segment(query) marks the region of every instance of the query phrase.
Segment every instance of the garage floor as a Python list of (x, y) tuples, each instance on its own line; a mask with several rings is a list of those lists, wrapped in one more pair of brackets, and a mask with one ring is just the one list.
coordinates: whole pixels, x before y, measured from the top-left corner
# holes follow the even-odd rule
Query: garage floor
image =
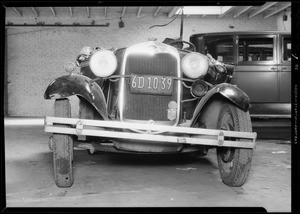
[(74, 150), (74, 170), (75, 182), (71, 188), (57, 188), (53, 181), (52, 154), (48, 147), (48, 137), (43, 131), (42, 120), (36, 120), (23, 120), (5, 119), (5, 156), (6, 178), (6, 193), (7, 207), (124, 207), (228, 207), (264, 207), (267, 211), (276, 212), (291, 212), (291, 146), (290, 141), (280, 140), (258, 140), (253, 159), (250, 175), (244, 187), (230, 188), (223, 184), (220, 178), (217, 164), (215, 151), (211, 150), (207, 156), (201, 157), (195, 157), (172, 155), (135, 155), (102, 153), (90, 156), (85, 150)]

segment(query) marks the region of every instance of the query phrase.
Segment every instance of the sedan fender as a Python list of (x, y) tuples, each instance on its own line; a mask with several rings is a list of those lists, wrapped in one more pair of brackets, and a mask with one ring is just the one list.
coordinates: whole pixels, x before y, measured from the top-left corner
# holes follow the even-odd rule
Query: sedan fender
[(89, 84), (90, 78), (82, 75), (71, 73), (73, 74), (65, 75), (61, 76), (50, 83), (46, 90), (44, 94), (44, 99), (62, 99), (74, 95), (80, 96), (84, 98), (94, 106), (94, 107), (103, 118), (104, 120), (108, 120), (107, 104), (102, 90), (97, 83), (93, 83)]
[(249, 110), (250, 104), (250, 100), (247, 94), (236, 86), (233, 85), (228, 83), (223, 83), (214, 87), (210, 90), (207, 93), (200, 101), (197, 106), (195, 110), (191, 121), (195, 121), (198, 118), (199, 114), (205, 105), (209, 100), (213, 99), (214, 95), (219, 94), (225, 98), (229, 100), (242, 110), (246, 112)]

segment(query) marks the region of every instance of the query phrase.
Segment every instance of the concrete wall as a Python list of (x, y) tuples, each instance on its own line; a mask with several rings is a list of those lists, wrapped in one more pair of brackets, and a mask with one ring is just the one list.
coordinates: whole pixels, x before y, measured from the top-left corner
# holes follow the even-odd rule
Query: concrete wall
[[(158, 41), (162, 41), (166, 37), (175, 38), (179, 37), (180, 23), (180, 19), (176, 20), (166, 27), (158, 27), (150, 29), (148, 28), (155, 24), (164, 24), (172, 20), (164, 17), (151, 18), (153, 17), (136, 18), (135, 13), (134, 16), (123, 19), (125, 27), (120, 29), (118, 25), (119, 18), (119, 14), (108, 18), (96, 20), (96, 24), (102, 24), (109, 23), (110, 27), (7, 27), (7, 50), (8, 92), (8, 112), (10, 116), (43, 116), (52, 114), (53, 101), (46, 101), (43, 97), (43, 93), (50, 82), (57, 77), (64, 74), (63, 65), (69, 61), (74, 61), (83, 46), (113, 48), (129, 46), (139, 42), (147, 41), (147, 38), (151, 38), (155, 37)], [(278, 30), (278, 21), (276, 16), (265, 19), (261, 16), (257, 16), (251, 19), (242, 16), (237, 19), (227, 18), (218, 19), (216, 18), (194, 18), (190, 17), (184, 20), (184, 39), (188, 41), (191, 34), (209, 32), (234, 31), (247, 31)], [(47, 18), (43, 19), (29, 18), (26, 21), (24, 17), (8, 17), (6, 21), (23, 24), (24, 22), (31, 23), (35, 23), (38, 21), (45, 21), (46, 24), (52, 24), (59, 20), (61, 22), (65, 24), (76, 22), (83, 23), (90, 23), (91, 19), (82, 17), (76, 18)], [(78, 109), (73, 109), (73, 117), (76, 117)], [(72, 98), (72, 105), (76, 106), (76, 98)], [(232, 26), (235, 28), (228, 28)]]

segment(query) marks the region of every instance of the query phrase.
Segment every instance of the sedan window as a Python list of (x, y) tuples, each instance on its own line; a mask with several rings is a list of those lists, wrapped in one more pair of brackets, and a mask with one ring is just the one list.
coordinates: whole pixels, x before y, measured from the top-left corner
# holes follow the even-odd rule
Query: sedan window
[(273, 38), (240, 38), (239, 41), (239, 53), (238, 58), (240, 62), (259, 61), (273, 61), (274, 57), (273, 49), (274, 45)]
[(224, 62), (231, 63), (234, 61), (233, 54), (233, 38), (231, 37), (224, 38), (216, 37), (212, 37), (210, 38), (206, 38), (205, 41), (205, 54), (208, 53), (213, 56), (213, 58), (217, 59), (219, 61)]
[(283, 60), (286, 61), (291, 61), (291, 37), (284, 37), (283, 42)]

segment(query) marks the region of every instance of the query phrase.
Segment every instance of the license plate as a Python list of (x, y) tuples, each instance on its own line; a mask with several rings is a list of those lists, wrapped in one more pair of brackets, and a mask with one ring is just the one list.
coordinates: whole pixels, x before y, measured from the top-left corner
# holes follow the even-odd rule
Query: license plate
[(172, 95), (173, 89), (173, 79), (172, 77), (160, 76), (153, 76), (145, 75), (141, 76), (137, 75), (132, 75), (130, 81), (130, 93), (154, 94), (165, 95)]

